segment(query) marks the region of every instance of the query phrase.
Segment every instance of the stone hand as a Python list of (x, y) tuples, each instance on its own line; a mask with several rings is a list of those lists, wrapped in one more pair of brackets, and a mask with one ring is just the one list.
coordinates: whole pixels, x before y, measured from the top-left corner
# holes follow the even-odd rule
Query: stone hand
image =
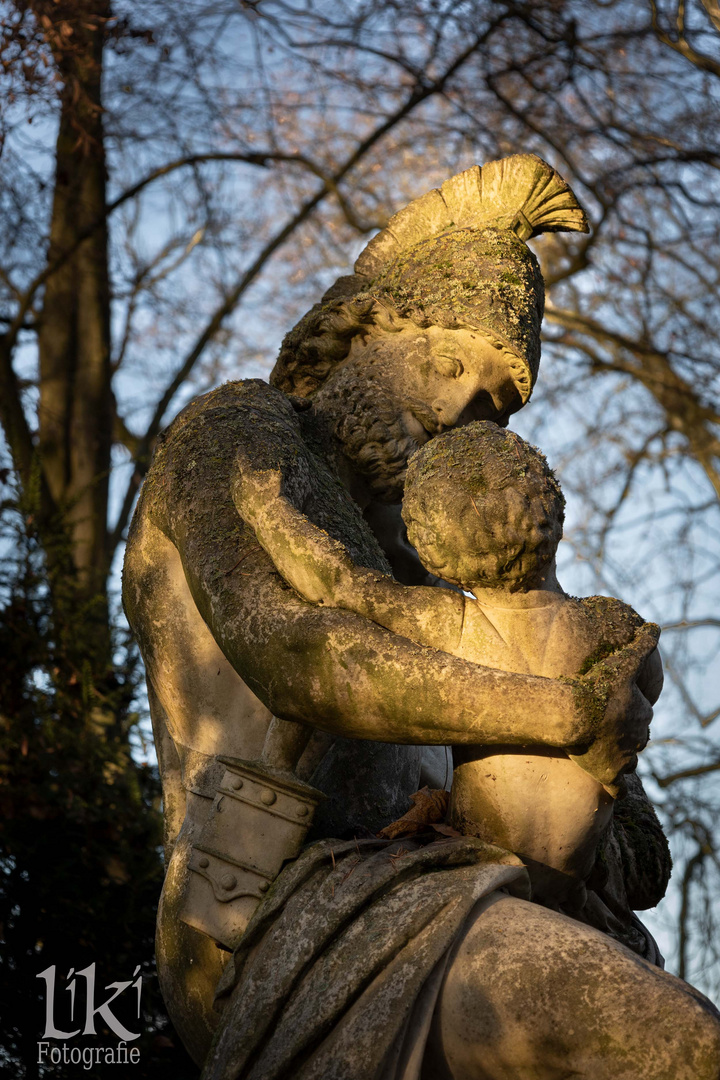
[(615, 798), (622, 775), (633, 771), (637, 764), (637, 755), (647, 744), (653, 708), (636, 685), (637, 676), (644, 662), (657, 645), (660, 630), (655, 624), (644, 624), (628, 645), (595, 664), (588, 674), (575, 681), (577, 704), (586, 717), (587, 747), (570, 755), (582, 768), (598, 780)]

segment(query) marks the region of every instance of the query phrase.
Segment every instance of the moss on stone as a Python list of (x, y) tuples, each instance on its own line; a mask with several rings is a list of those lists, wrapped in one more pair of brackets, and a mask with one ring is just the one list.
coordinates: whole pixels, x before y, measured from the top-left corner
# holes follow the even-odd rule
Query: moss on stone
[(609, 678), (604, 678), (600, 672), (599, 677), (591, 682), (561, 677), (559, 681), (567, 682), (572, 687), (574, 703), (578, 715), (586, 720), (589, 728), (595, 735), (601, 731), (608, 703), (611, 685)]
[(614, 643), (606, 641), (602, 641), (585, 659), (578, 670), (578, 675), (582, 676), (586, 674), (599, 662), (612, 654), (616, 651), (618, 646)]
[[(240, 453), (251, 453), (255, 469), (281, 471), (286, 495), (297, 505), (304, 506), (314, 521), (334, 538), (344, 542), (358, 563), (388, 573), (388, 563), (359, 509), (325, 463), (327, 434), (315, 425), (311, 414), (297, 414), (284, 394), (259, 380), (228, 383), (189, 404), (178, 416), (161, 438), (145, 486), (145, 501), (156, 524), (172, 537), (179, 531), (192, 532), (192, 543), (207, 580), (219, 580), (255, 549), (260, 553), (253, 530), (240, 519), (231, 497)], [(203, 520), (202, 534), (191, 526), (193, 517)]]
[(390, 302), (400, 315), (412, 318), (415, 311), (422, 310), (423, 315), (439, 325), (448, 325), (448, 321), (482, 329), (496, 339), (526, 363), (534, 379), (539, 362), (539, 335), (544, 303), (544, 287), (537, 261), (527, 246), (510, 230), (490, 228), (476, 229), (463, 228), (450, 231), (405, 250), (371, 287), (375, 295)]

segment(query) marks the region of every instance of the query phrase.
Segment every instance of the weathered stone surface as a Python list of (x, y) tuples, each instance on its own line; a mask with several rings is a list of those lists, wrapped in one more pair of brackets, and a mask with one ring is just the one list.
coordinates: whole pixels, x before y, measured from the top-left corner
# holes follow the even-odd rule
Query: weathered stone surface
[(382, 1073), (401, 1052), (404, 1031), (428, 977), (445, 957), (477, 900), (495, 889), (509, 887), (527, 896), (527, 878), (520, 861), (510, 854), (468, 838), (425, 844), (374, 840), (355, 842), (327, 841), (309, 849), (279, 880), (249, 927), (243, 945), (236, 951), (234, 985), (223, 1011), (223, 1028), (206, 1063), (203, 1080), (277, 1080), (291, 1076), (311, 1080), (362, 1080)]
[[(349, 835), (399, 817), (418, 782), (421, 744), (562, 748), (608, 788), (646, 738), (651, 708), (636, 686), (657, 641), (653, 628), (631, 624), (617, 607), (564, 605), (580, 625), (583, 654), (568, 667), (545, 670), (533, 654), (539, 626), (513, 639), (526, 664), (485, 667), (450, 644), (449, 627), (460, 640), (466, 612), (459, 591), (409, 588), (396, 626), (381, 625), (393, 598), (366, 590), (366, 612), (322, 604), (349, 566), (374, 588), (396, 576), (407, 585), (437, 584), (402, 535), (398, 514), (410, 455), (443, 431), (477, 421), (505, 422), (526, 401), (536, 374), (543, 286), (523, 240), (544, 230), (587, 227), (573, 194), (550, 167), (532, 156), (520, 156), (463, 174), (404, 210), (370, 245), (351, 276), (341, 279), (286, 338), (270, 386), (257, 381), (229, 384), (188, 405), (160, 441), (130, 531), (124, 577), (124, 604), (145, 658), (165, 796), (167, 872), (158, 924), (158, 967), (170, 1014), (197, 1063), (204, 1061), (215, 1026), (219, 1030), (210, 1066), (221, 1075), (359, 1077), (374, 1053), (378, 1080), (454, 1077), (555, 1078), (563, 1052), (574, 1075), (627, 1075), (662, 1080), (661, 1061), (698, 1062), (681, 1029), (667, 1029), (667, 1055), (643, 1058), (641, 1038), (624, 1058), (593, 1032), (624, 1023), (637, 1035), (638, 1021), (622, 992), (582, 1019), (594, 1059), (579, 1058), (568, 1007), (544, 993), (548, 955), (578, 995), (591, 993), (581, 973), (609, 966), (617, 987), (633, 971), (662, 1016), (685, 1015), (701, 1032), (704, 1059), (718, 1074), (717, 1019), (698, 994), (637, 964), (620, 946), (628, 903), (655, 897), (668, 867), (658, 826), (639, 797), (603, 850), (606, 885), (620, 906), (603, 908), (604, 936), (580, 924), (587, 905), (557, 925), (535, 904), (511, 909), (516, 938), (494, 922), (507, 900), (489, 902), (483, 895), (517, 871), (517, 857), (495, 850), (488, 865), (466, 856), (483, 844), (466, 836), (443, 850), (464, 853), (460, 865), (439, 869), (437, 844), (406, 857), (410, 876), (376, 862), (366, 882), (352, 842), (317, 846), (283, 871), (258, 909), (236, 956), (240, 984), (219, 1023), (211, 1002), (226, 952), (180, 919), (195, 850), (214, 803), (219, 757), (253, 760), (315, 782), (329, 797), (314, 828)], [(281, 530), (272, 560), (258, 542), (268, 511), (287, 506), (323, 537), (325, 560), (315, 575), (305, 566), (301, 597), (281, 576), (297, 554), (297, 541)], [(506, 1015), (509, 978), (527, 988), (515, 1006), (516, 1042), (532, 1048), (529, 1063), (513, 1073), (489, 1019)], [(442, 959), (461, 941), (469, 944), (454, 957), (443, 984)], [(533, 542), (538, 573), (548, 568), (540, 544)], [(434, 594), (431, 615), (422, 605), (426, 591)], [(507, 950), (504, 967), (496, 960), (500, 940)], [(688, 997), (703, 1013), (682, 1011)], [(592, 621), (615, 630), (587, 632)], [(519, 529), (526, 508), (514, 507)]]
[(355, 273), (373, 280), (396, 259), (400, 252), (425, 239), (431, 238), (454, 227), (480, 229), (492, 226), (514, 231), (523, 240), (543, 232), (558, 231), (588, 231), (587, 220), (572, 191), (555, 170), (535, 155), (515, 155), (504, 159), (473, 167), (447, 180), (441, 187), (422, 196), (397, 213), (388, 224), (367, 246), (356, 261)]
[[(513, 433), (484, 421), (453, 430), (429, 442), (410, 459), (402, 513), (421, 562), (435, 574), (478, 598), (434, 589), (408, 589), (389, 578), (358, 568), (344, 548), (312, 524), (280, 494), (268, 505), (267, 491), (248, 463), (241, 503), (243, 514), (253, 523), (259, 541), (292, 586), (308, 598), (349, 609), (412, 639), (497, 670), (523, 672), (552, 679), (581, 677), (606, 658), (631, 645), (645, 624), (630, 607), (610, 598), (573, 599), (562, 591), (555, 574), (555, 554), (562, 532), (564, 497), (543, 456)], [(556, 907), (569, 905), (575, 916), (601, 928), (654, 961), (661, 962), (654, 942), (635, 925), (625, 890), (601, 881), (588, 899), (586, 887), (602, 841), (611, 823), (622, 772), (634, 767), (638, 747), (632, 739), (645, 736), (626, 716), (621, 723), (629, 742), (621, 755), (607, 732), (580, 755), (552, 745), (495, 745), (486, 737), (480, 745), (456, 745), (449, 822), (452, 828), (520, 854), (530, 869), (535, 899)], [(670, 874), (667, 843), (638, 782), (627, 797), (636, 812), (628, 829), (646, 826), (638, 857), (655, 876), (653, 896), (661, 897)], [(654, 651), (637, 681), (646, 698), (654, 704), (662, 684), (660, 656)]]
[(496, 895), (477, 908), (448, 969), (431, 1034), (432, 1056), (422, 1080), (450, 1076), (454, 1079), (548, 1080), (564, 1076), (603, 1080), (716, 1080), (720, 1058), (720, 1014), (702, 994), (621, 946), (605, 934), (538, 905)]
[(539, 333), (544, 303), (543, 281), (535, 258), (522, 241), (548, 231), (588, 231), (587, 220), (572, 191), (555, 170), (535, 155), (517, 155), (474, 167), (446, 181), (440, 190), (430, 191), (399, 211), (362, 252), (355, 264), (355, 275), (343, 277), (286, 337), (271, 380), (285, 392), (307, 394), (314, 392), (346, 355), (351, 336), (380, 317), (406, 316), (418, 326), (473, 327), (504, 355), (522, 402), (526, 402), (537, 378), (540, 355)]
[(373, 294), (390, 303), (399, 314), (422, 324), (474, 327), (483, 332), (494, 347), (505, 350), (523, 402), (528, 399), (539, 369), (540, 355), (540, 332), (544, 303), (544, 287), (538, 263), (529, 248), (510, 231), (491, 228), (480, 230), (466, 228), (453, 230), (404, 250), (387, 270), (369, 286)]

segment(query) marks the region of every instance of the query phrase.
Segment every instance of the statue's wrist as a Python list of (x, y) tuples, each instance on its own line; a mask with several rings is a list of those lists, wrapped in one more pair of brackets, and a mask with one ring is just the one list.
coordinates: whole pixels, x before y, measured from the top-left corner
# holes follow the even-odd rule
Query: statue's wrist
[(605, 694), (598, 692), (598, 688), (586, 680), (562, 677), (557, 680), (563, 687), (563, 706), (561, 724), (563, 740), (559, 745), (569, 750), (587, 749), (598, 737), (605, 714), (607, 702)]

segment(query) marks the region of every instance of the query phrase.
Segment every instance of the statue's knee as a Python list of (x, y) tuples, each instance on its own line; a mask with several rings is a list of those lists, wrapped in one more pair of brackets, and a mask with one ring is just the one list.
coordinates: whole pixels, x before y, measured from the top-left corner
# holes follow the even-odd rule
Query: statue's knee
[(449, 965), (437, 1013), (435, 1035), (456, 1080), (474, 1080), (478, 1075), (501, 1078), (576, 1076), (604, 1080), (720, 1080), (720, 1015), (707, 1000), (678, 979), (639, 959), (598, 931), (525, 901), (496, 894), (477, 908)]
[(692, 988), (692, 992), (689, 996), (691, 1003), (687, 1009), (687, 1016), (677, 1018), (677, 1030), (682, 1033), (683, 1043), (681, 1052), (683, 1059), (694, 1064), (696, 1071), (693, 1075), (693, 1080), (720, 1080), (720, 1014), (713, 1004)]

